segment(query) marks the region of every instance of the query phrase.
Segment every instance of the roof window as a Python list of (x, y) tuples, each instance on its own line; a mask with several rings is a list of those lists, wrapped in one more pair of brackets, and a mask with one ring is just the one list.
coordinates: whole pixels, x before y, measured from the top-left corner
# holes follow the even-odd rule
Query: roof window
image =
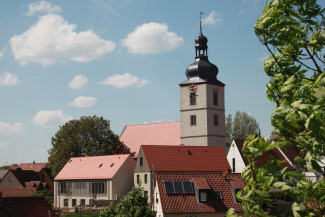
[(109, 166), (112, 167), (114, 166), (114, 163), (113, 163)]
[(216, 199), (218, 200), (222, 200), (223, 198), (222, 197), (222, 193), (219, 191), (215, 192), (216, 194)]
[(103, 164), (101, 164), (100, 163), (99, 168), (103, 166)]

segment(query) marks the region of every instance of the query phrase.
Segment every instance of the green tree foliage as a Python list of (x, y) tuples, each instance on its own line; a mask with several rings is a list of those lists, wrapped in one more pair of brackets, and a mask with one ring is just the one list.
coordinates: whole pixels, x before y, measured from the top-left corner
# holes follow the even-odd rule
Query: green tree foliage
[(232, 115), (230, 114), (229, 113), (226, 119), (226, 139), (227, 145), (230, 145), (233, 139), (246, 139), (247, 136), (251, 134), (259, 134), (260, 130), (259, 125), (254, 117), (249, 115), (248, 113), (244, 112), (237, 111), (235, 115), (234, 119), (232, 119)]
[[(48, 161), (49, 161), (48, 167), (51, 169), (53, 177), (55, 177), (71, 157), (97, 156), (102, 155), (108, 155), (113, 153), (119, 145), (120, 141), (118, 136), (113, 133), (110, 128), (110, 123), (102, 117), (92, 116), (94, 117), (86, 116), (81, 118), (78, 120), (72, 120), (61, 126), (58, 132), (53, 136), (51, 142), (53, 147), (48, 151), (49, 155)], [(121, 154), (116, 152), (115, 152), (117, 154)]]
[(111, 204), (107, 207), (101, 210), (100, 211), (100, 217), (155, 217), (156, 213), (149, 208), (148, 203), (148, 199), (147, 197), (143, 195), (143, 192), (141, 188), (135, 188), (135, 187), (126, 195), (127, 196), (123, 199), (116, 205)]
[(48, 203), (52, 206), (53, 204), (53, 195), (49, 189), (42, 189), (44, 190), (37, 191), (32, 193), (32, 196), (35, 197), (44, 197)]
[[(274, 188), (280, 189), (293, 199), (292, 212), (293, 216), (325, 216), (325, 188), (324, 173), (319, 166), (321, 157), (325, 156), (325, 115), (324, 110), (325, 106), (325, 57), (324, 53), (325, 41), (325, 28), (324, 9), (314, 0), (275, 0), (267, 3), (262, 16), (256, 21), (255, 32), (261, 42), (269, 52), (270, 56), (264, 64), (264, 69), (270, 80), (267, 85), (266, 92), (268, 98), (275, 103), (275, 109), (273, 113), (271, 122), (281, 139), (271, 145), (260, 138), (251, 136), (245, 142), (243, 152), (250, 163), (243, 172), (242, 176), (247, 185), (237, 196), (242, 202), (246, 216), (253, 214), (260, 216), (280, 215), (275, 210), (276, 202), (268, 190)], [(290, 171), (279, 166), (280, 162), (273, 159), (264, 167), (256, 169), (254, 163), (256, 158), (266, 152), (278, 147), (283, 148), (287, 145), (296, 146), (300, 151), (302, 158), (296, 158), (297, 171)], [(301, 172), (307, 170), (317, 175), (317, 181), (313, 183), (305, 178)], [(234, 212), (230, 211), (227, 216), (233, 216)]]

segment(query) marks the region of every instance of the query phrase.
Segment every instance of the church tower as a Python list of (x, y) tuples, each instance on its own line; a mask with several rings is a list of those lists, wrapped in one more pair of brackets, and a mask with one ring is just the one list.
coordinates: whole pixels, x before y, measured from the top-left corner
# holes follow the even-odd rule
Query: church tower
[(208, 61), (208, 53), (207, 38), (202, 33), (202, 27), (200, 21), (200, 34), (195, 40), (195, 50), (196, 54), (195, 58), (195, 62), (190, 65), (186, 70), (187, 80), (179, 84), (180, 86), (180, 110), (181, 132), (181, 144), (191, 146), (222, 146), (225, 150), (226, 144), (225, 117), (224, 88), (225, 85), (217, 79), (218, 67)]

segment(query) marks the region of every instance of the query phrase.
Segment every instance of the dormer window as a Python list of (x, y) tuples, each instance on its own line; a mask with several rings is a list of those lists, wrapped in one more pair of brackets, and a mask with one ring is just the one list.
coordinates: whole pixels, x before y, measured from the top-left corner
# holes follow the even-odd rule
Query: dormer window
[(199, 190), (199, 202), (202, 203), (207, 203), (208, 201), (208, 191), (206, 190)]
[(142, 168), (143, 164), (143, 157), (140, 157), (140, 165)]

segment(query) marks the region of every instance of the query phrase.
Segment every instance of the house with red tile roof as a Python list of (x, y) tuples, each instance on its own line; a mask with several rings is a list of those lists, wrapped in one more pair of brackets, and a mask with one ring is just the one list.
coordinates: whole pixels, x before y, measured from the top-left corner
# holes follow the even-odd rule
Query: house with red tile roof
[(141, 186), (148, 197), (149, 202), (153, 201), (154, 174), (162, 172), (172, 172), (177, 173), (182, 172), (203, 173), (201, 172), (216, 173), (220, 173), (231, 169), (228, 163), (222, 147), (214, 146), (174, 146), (152, 145), (143, 145), (140, 149), (136, 163), (134, 173), (134, 186)]
[[(0, 183), (0, 191), (3, 197), (26, 197), (31, 196), (34, 192), (42, 190), (47, 189), (51, 190), (49, 183), (53, 184), (53, 180), (43, 167), (40, 172), (36, 172), (32, 170), (24, 170), (19, 167), (15, 169), (9, 169), (5, 175)], [(52, 190), (53, 193), (53, 187)]]
[(133, 125), (127, 125), (124, 129), (120, 136), (120, 141), (124, 143), (128, 147), (130, 148), (131, 153), (135, 152), (134, 158), (137, 158), (141, 145), (169, 145), (178, 146), (181, 144), (180, 133), (180, 122), (166, 122), (162, 123), (143, 124)]
[(125, 154), (121, 155), (110, 155), (86, 157), (74, 157), (70, 159), (59, 173), (54, 180), (54, 207), (73, 210), (75, 206), (84, 205), (88, 206), (93, 205), (98, 201), (115, 201), (119, 198), (125, 196), (130, 191), (133, 186), (133, 174), (135, 161), (130, 154)]
[(18, 168), (19, 168), (22, 170), (34, 171), (37, 176), (39, 176), (39, 179), (44, 183), (46, 182), (48, 186), (48, 188), (52, 193), (53, 195), (54, 191), (54, 183), (53, 178), (51, 174), (51, 170), (47, 167), (47, 163), (38, 163), (32, 162), (34, 163), (21, 163), (20, 165), (16, 166), (11, 166), (10, 169), (15, 170)]
[[(299, 151), (294, 147), (290, 146), (286, 146), (286, 147), (282, 149), (280, 148), (276, 148), (270, 151), (265, 153), (259, 157), (255, 163), (255, 164), (258, 168), (263, 166), (268, 162), (271, 157), (282, 160), (284, 162), (280, 165), (289, 169), (295, 169), (294, 158), (298, 156), (300, 156)], [(248, 163), (248, 161), (244, 155), (243, 155), (242, 151), (245, 140), (246, 139), (235, 139), (232, 143), (227, 155), (227, 159), (232, 169), (232, 172), (238, 173), (242, 173)]]
[(198, 173), (188, 172), (180, 172), (176, 173), (172, 172), (161, 172), (155, 174), (155, 186), (154, 193), (153, 210), (157, 211), (157, 216), (163, 217), (164, 216), (172, 217), (183, 216), (194, 216), (201, 217), (224, 216), (229, 209), (232, 208), (239, 214), (243, 214), (243, 209), (241, 204), (237, 202), (235, 196), (237, 191), (245, 186), (244, 182), (241, 179), (240, 174), (228, 174), (224, 176), (220, 173), (202, 172)]

